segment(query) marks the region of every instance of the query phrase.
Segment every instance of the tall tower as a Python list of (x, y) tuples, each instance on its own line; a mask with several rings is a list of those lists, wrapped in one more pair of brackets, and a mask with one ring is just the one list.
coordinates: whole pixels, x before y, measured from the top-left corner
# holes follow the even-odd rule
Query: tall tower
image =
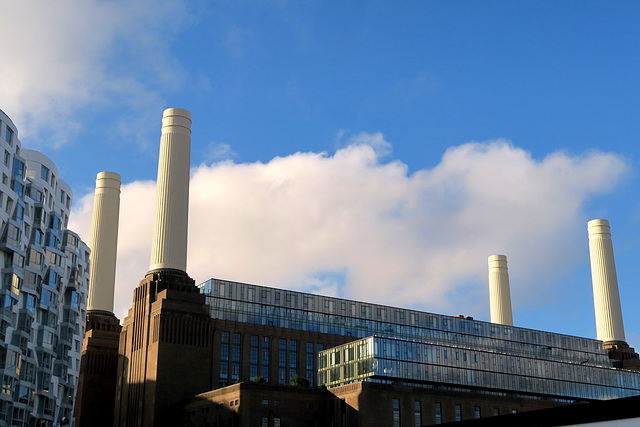
[(76, 404), (74, 409), (76, 420), (76, 426), (112, 426), (118, 357), (119, 337), (121, 330), (120, 322), (114, 314), (113, 310), (117, 249), (121, 178), (118, 174), (110, 172), (102, 172), (97, 175), (91, 226), (90, 243), (91, 252), (90, 259), (91, 264), (85, 333), (83, 341)]
[(597, 334), (598, 339), (607, 342), (625, 342), (625, 338), (615, 264), (609, 222), (603, 219), (595, 219), (588, 222), (589, 245), (595, 310)]
[(124, 321), (120, 340), (114, 426), (178, 426), (179, 405), (182, 400), (211, 389), (211, 321), (205, 299), (186, 272), (187, 232), (191, 119), (188, 111), (175, 107), (164, 111), (160, 146), (154, 227), (149, 271), (134, 292), (133, 305)]
[(113, 314), (117, 249), (121, 180), (120, 175), (110, 172), (102, 172), (97, 175), (91, 226), (90, 244), (91, 252), (90, 256), (91, 266), (89, 291), (87, 308), (88, 312), (99, 311)]
[(623, 366), (632, 365), (639, 369), (638, 356), (625, 340), (624, 330), (612, 242), (609, 221), (604, 219), (595, 219), (588, 222), (588, 231), (595, 313), (597, 334), (598, 339), (604, 341), (604, 347), (609, 350), (610, 358), (622, 361)]
[(507, 265), (507, 257), (504, 255), (493, 255), (488, 257), (489, 278), (490, 306), (491, 322), (494, 323), (513, 326), (512, 310), (511, 303), (509, 279)]
[(176, 108), (171, 108), (164, 111), (162, 122), (162, 131), (157, 179), (154, 226), (151, 252), (150, 271), (163, 270), (175, 270), (186, 272), (188, 220), (190, 152), (191, 116), (187, 110)]

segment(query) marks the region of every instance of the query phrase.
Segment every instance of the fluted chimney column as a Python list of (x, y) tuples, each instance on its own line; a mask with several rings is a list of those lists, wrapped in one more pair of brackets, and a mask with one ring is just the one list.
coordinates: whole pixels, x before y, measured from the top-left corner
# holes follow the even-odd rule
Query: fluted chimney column
[(149, 271), (167, 269), (178, 270), (186, 273), (188, 216), (190, 152), (191, 117), (190, 111), (178, 108), (169, 108), (163, 113), (156, 196), (155, 215), (150, 265)]
[(107, 172), (101, 172), (97, 175), (92, 218), (90, 240), (90, 277), (87, 310), (98, 310), (113, 313), (118, 231), (121, 177), (117, 173)]
[(493, 255), (488, 257), (489, 277), (490, 303), (490, 308), (491, 322), (494, 323), (513, 326), (509, 279), (507, 265), (507, 257), (504, 255)]
[(596, 320), (597, 338), (605, 342), (619, 341), (624, 343), (625, 337), (615, 265), (609, 222), (604, 219), (595, 219), (588, 222), (589, 250), (590, 254), (595, 314)]

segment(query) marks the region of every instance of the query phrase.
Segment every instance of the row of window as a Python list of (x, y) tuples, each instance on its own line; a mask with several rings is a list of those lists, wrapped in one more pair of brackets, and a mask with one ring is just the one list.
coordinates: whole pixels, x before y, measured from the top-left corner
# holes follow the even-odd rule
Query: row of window
[(437, 344), (374, 336), (335, 347), (320, 354), (318, 364), (318, 381), (329, 386), (337, 386), (359, 381), (400, 381), (428, 386), (435, 384), (446, 384), (464, 387), (505, 392), (552, 396), (565, 399), (599, 399), (637, 395), (640, 390), (640, 373), (587, 364), (567, 363), (523, 357), (515, 355), (455, 348)]
[[(401, 408), (400, 399), (392, 399), (392, 419), (393, 427), (400, 427), (401, 423)], [(423, 426), (423, 415), (422, 402), (415, 399), (413, 407), (413, 414), (414, 426), (419, 427)], [(425, 422), (431, 423), (432, 420), (436, 424), (443, 424), (443, 408), (441, 402), (435, 402), (433, 406), (433, 417), (431, 421), (425, 419)], [(463, 420), (462, 404), (454, 404), (454, 418), (455, 422)], [(482, 411), (480, 406), (474, 406), (474, 418), (478, 419), (482, 417)], [(494, 407), (492, 410), (492, 416), (499, 416), (500, 412), (499, 408)], [(517, 410), (512, 409), (511, 413), (517, 413)]]
[[(277, 362), (278, 374), (277, 383), (282, 384), (288, 384), (291, 378), (297, 374), (303, 376), (309, 380), (311, 386), (315, 384), (316, 369), (315, 362), (317, 353), (324, 350), (324, 345), (320, 343), (305, 342), (305, 363), (303, 372), (302, 366), (298, 366), (298, 341), (279, 338), (273, 338), (278, 344), (278, 358)], [(221, 331), (220, 360), (220, 381), (222, 386), (238, 381), (240, 377), (242, 346), (242, 338), (240, 333), (231, 333), (227, 331)], [(271, 342), (272, 338), (264, 336), (251, 335), (250, 339), (249, 366), (249, 381), (260, 376), (267, 382), (271, 381), (269, 377)], [(297, 373), (304, 372), (304, 374)]]
[(577, 360), (583, 357), (585, 352), (593, 354), (593, 358), (601, 356), (604, 364), (608, 359), (600, 341), (508, 326), (504, 326), (466, 319), (341, 299), (221, 280), (212, 279), (200, 285), (201, 292), (207, 295), (212, 318), (298, 329), (364, 338), (373, 334), (400, 336), (411, 338), (427, 338), (445, 342), (471, 342), (475, 347), (482, 346), (488, 349), (505, 349), (533, 355), (542, 355), (546, 358), (573, 358)]

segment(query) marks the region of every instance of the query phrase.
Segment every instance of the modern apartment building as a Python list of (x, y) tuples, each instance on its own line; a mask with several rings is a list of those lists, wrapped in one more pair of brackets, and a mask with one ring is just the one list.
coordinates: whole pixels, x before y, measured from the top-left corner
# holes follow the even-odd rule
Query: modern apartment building
[(89, 248), (78, 235), (67, 228), (73, 193), (70, 187), (60, 178), (56, 165), (42, 153), (21, 148), (17, 129), (9, 117), (0, 110), (0, 154), (4, 160), (0, 164), (0, 246), (2, 285), (0, 292), (0, 374), (2, 378), (2, 389), (0, 393), (0, 426), (57, 426), (64, 416), (73, 424), (72, 413), (79, 370), (81, 345), (84, 330), (85, 308), (89, 276)]

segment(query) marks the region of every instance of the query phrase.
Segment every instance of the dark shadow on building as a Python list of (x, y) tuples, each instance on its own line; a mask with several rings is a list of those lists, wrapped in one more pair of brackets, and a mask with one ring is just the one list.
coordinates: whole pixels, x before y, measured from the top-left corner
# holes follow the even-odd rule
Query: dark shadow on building
[(113, 427), (113, 409), (115, 402), (116, 379), (117, 375), (119, 339), (121, 330), (120, 321), (110, 312), (92, 310), (87, 313), (83, 343), (76, 401), (74, 412), (77, 427), (89, 426), (94, 427)]
[[(346, 403), (325, 389), (287, 385), (260, 384), (251, 382), (243, 382), (197, 395), (183, 406), (183, 420), (181, 425), (192, 427), (214, 427), (231, 426), (235, 427), (272, 426), (305, 427), (346, 426), (356, 426), (349, 422), (348, 409)], [(342, 423), (343, 418), (347, 424)]]
[[(633, 397), (591, 402), (574, 405), (569, 405), (557, 408), (545, 409), (523, 413), (509, 414), (501, 416), (477, 419), (444, 424), (448, 426), (467, 427), (554, 427), (601, 422), (612, 422), (624, 420), (629, 420), (629, 424), (623, 425), (640, 425), (640, 396)], [(634, 421), (638, 424), (630, 424)]]

